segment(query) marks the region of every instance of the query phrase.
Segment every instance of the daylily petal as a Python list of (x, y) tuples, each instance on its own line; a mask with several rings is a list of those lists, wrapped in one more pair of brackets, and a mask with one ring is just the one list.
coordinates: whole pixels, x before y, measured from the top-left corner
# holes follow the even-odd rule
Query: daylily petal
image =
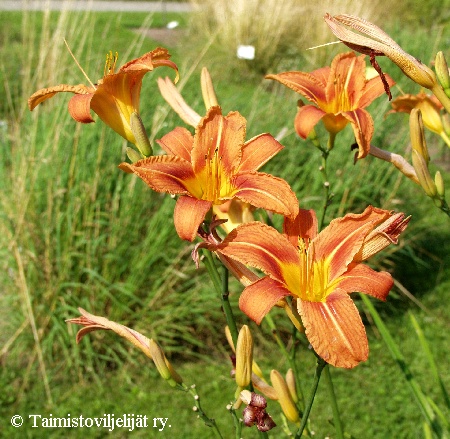
[(297, 133), (301, 138), (306, 139), (307, 137), (315, 126), (327, 113), (321, 109), (311, 105), (306, 105), (299, 108), (296, 115), (294, 122), (294, 126)]
[(159, 47), (147, 53), (136, 59), (130, 61), (123, 65), (119, 70), (119, 72), (124, 72), (141, 71), (145, 72), (152, 71), (155, 67), (165, 66), (169, 67), (175, 70), (177, 75), (174, 82), (176, 83), (178, 80), (178, 69), (176, 64), (169, 60), (170, 56), (168, 50), (164, 48)]
[(370, 142), (373, 136), (374, 129), (373, 120), (370, 114), (366, 110), (362, 109), (357, 109), (353, 111), (342, 112), (342, 115), (351, 122), (354, 133), (359, 149), (357, 157), (360, 159), (365, 157), (369, 153), (370, 149)]
[(242, 311), (254, 321), (258, 324), (260, 324), (263, 318), (280, 299), (291, 294), (282, 284), (268, 277), (264, 277), (244, 289), (239, 299), (239, 306)]
[(181, 127), (177, 127), (167, 134), (162, 137), (161, 139), (156, 141), (167, 154), (177, 156), (189, 162), (191, 161), (191, 153), (193, 145), (194, 140), (192, 134), (186, 129)]
[[(377, 98), (385, 93), (385, 90), (383, 82), (379, 76), (377, 76), (367, 81), (363, 91), (363, 93), (359, 101), (358, 106), (360, 108), (364, 108), (370, 104)], [(395, 85), (395, 81), (387, 74), (383, 74), (390, 88)]]
[(28, 105), (30, 110), (32, 110), (38, 105), (44, 101), (52, 97), (56, 94), (60, 92), (71, 92), (71, 93), (84, 95), (85, 94), (90, 94), (96, 90), (91, 87), (87, 87), (82, 84), (74, 85), (60, 84), (52, 87), (41, 89), (34, 93), (28, 100)]
[(192, 182), (195, 177), (193, 173), (191, 164), (183, 159), (175, 156), (154, 156), (139, 161), (133, 164), (124, 162), (118, 167), (126, 172), (133, 172), (145, 182), (149, 187), (158, 192), (167, 192), (171, 194), (189, 194), (189, 188), (193, 186)]
[(192, 241), (195, 239), (199, 227), (204, 220), (205, 216), (212, 206), (211, 202), (190, 197), (191, 196), (181, 196), (177, 201), (174, 211), (174, 222), (177, 233), (183, 240)]
[(327, 297), (326, 302), (310, 302), (297, 300), (298, 310), (305, 328), (308, 339), (317, 354), (330, 364), (336, 367), (352, 368), (368, 358), (368, 343), (366, 333), (358, 311), (350, 297), (344, 291), (336, 291)]
[(283, 224), (283, 233), (290, 241), (294, 246), (298, 246), (298, 239), (301, 238), (308, 240), (312, 240), (317, 236), (318, 232), (318, 225), (317, 218), (315, 214), (314, 210), (310, 210), (300, 209), (298, 215), (293, 219), (286, 217)]
[(276, 212), (286, 216), (295, 217), (298, 213), (298, 201), (294, 193), (286, 181), (268, 174), (256, 172), (250, 172), (237, 175), (231, 182), (236, 188), (235, 196), (245, 202), (252, 204), (253, 206), (262, 208)]
[(389, 217), (389, 212), (369, 206), (362, 214), (348, 214), (342, 218), (334, 219), (317, 237), (314, 241), (315, 257), (316, 260), (327, 259), (330, 263), (330, 271), (329, 278), (330, 282), (345, 272), (348, 266), (362, 246), (365, 238), (370, 231), (376, 226), (377, 222)]
[(231, 113), (225, 117), (222, 115), (220, 107), (211, 107), (196, 129), (192, 154), (192, 162), (194, 170), (197, 175), (206, 167), (207, 163), (216, 157), (220, 158), (220, 162), (228, 176), (238, 167), (241, 159), (241, 148), (245, 141), (246, 121), (239, 113), (235, 112)]
[(256, 171), (279, 152), (284, 148), (272, 135), (265, 133), (254, 137), (245, 143), (242, 149), (242, 153), (241, 162), (238, 169), (239, 173), (250, 171)]
[(158, 78), (158, 86), (161, 94), (164, 98), (185, 123), (194, 127), (198, 125), (202, 117), (192, 109), (185, 101), (173, 83), (167, 76), (164, 80), (163, 78)]
[(325, 95), (325, 83), (322, 82), (324, 76), (324, 72), (321, 68), (317, 77), (313, 74), (315, 72), (309, 73), (298, 71), (293, 71), (276, 74), (270, 74), (265, 76), (266, 79), (272, 79), (277, 81), (297, 92), (304, 96), (307, 99), (312, 102), (317, 104), (326, 100)]
[(68, 105), (68, 109), (71, 116), (75, 121), (82, 123), (89, 123), (94, 122), (90, 111), (91, 105), (91, 101), (94, 95), (92, 92), (88, 94), (77, 94), (71, 98)]
[(386, 272), (377, 272), (366, 265), (362, 264), (352, 264), (347, 272), (342, 275), (336, 287), (348, 293), (359, 292), (367, 294), (385, 302), (389, 292), (393, 285), (393, 280), (391, 275)]
[(283, 270), (283, 265), (292, 266), (298, 266), (299, 262), (299, 256), (296, 248), (282, 235), (275, 229), (259, 222), (253, 222), (240, 225), (230, 233), (220, 245), (217, 250), (221, 253), (244, 264), (259, 269), (279, 282), (284, 283)]
[(354, 108), (360, 99), (365, 83), (365, 68), (364, 55), (358, 57), (352, 52), (338, 54), (331, 63), (331, 69), (326, 89), (326, 101), (330, 103), (335, 103), (336, 108), (332, 111), (330, 108), (330, 112), (338, 112), (341, 108), (346, 109)]

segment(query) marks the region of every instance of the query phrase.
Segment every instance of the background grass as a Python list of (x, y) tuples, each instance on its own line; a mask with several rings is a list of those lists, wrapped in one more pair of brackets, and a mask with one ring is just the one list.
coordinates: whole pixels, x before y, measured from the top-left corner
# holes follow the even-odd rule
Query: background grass
[[(204, 271), (196, 271), (190, 258), (191, 246), (180, 242), (172, 226), (173, 200), (149, 190), (140, 181), (119, 171), (116, 165), (125, 159), (125, 144), (100, 123), (79, 127), (66, 112), (67, 96), (59, 95), (31, 114), (26, 107), (26, 98), (38, 88), (55, 84), (85, 82), (61, 42), (65, 36), (83, 68), (94, 81), (103, 75), (104, 52), (119, 50), (119, 65), (161, 44), (133, 31), (140, 27), (160, 27), (172, 20), (177, 20), (185, 34), (170, 50), (180, 67), (184, 97), (200, 114), (204, 111), (199, 88), (199, 68), (205, 65), (213, 72), (213, 79), (224, 113), (237, 109), (248, 119), (248, 138), (261, 132), (282, 133), (284, 149), (263, 170), (288, 179), (304, 208), (319, 208), (322, 199), (319, 155), (312, 145), (297, 138), (292, 127), (298, 95), (262, 78), (259, 69), (237, 63), (225, 53), (221, 59), (208, 35), (192, 44), (188, 15), (162, 14), (53, 13), (1, 13), (1, 88), (0, 225), (0, 337), (2, 352), (0, 415), (7, 437), (48, 437), (48, 430), (14, 429), (8, 425), (12, 413), (100, 416), (104, 413), (139, 413), (170, 418), (172, 428), (166, 432), (144, 431), (130, 433), (131, 437), (211, 437), (211, 432), (189, 410), (193, 404), (188, 396), (172, 391), (141, 354), (109, 333), (97, 333), (85, 338), (79, 347), (74, 342), (76, 327), (65, 325), (64, 320), (77, 314), (77, 306), (125, 324), (159, 341), (187, 383), (196, 383), (207, 413), (217, 418), (227, 437), (232, 436), (229, 419), (224, 409), (234, 394), (219, 302)], [(420, 301), (420, 308), (395, 287), (387, 304), (376, 304), (426, 393), (441, 406), (444, 402), (407, 315), (411, 309), (425, 332), (445, 383), (449, 385), (448, 237), (448, 221), (417, 188), (388, 165), (369, 157), (353, 165), (351, 129), (341, 133), (329, 160), (331, 188), (335, 195), (326, 220), (350, 211), (360, 211), (369, 203), (414, 215), (400, 245), (387, 251), (374, 261), (375, 267), (390, 270), (403, 287)], [(346, 431), (360, 438), (423, 438), (418, 410), (397, 367), (357, 298), (367, 325), (371, 352), (369, 361), (352, 371), (332, 370)], [(438, 21), (431, 29), (407, 26), (393, 15), (388, 30), (407, 51), (427, 62), (436, 47), (445, 48), (449, 32)], [(373, 144), (403, 154), (408, 148), (407, 118), (401, 115), (384, 116), (390, 104), (382, 97), (369, 108), (376, 126)], [(145, 78), (141, 101), (142, 116), (153, 139), (182, 123), (157, 94), (156, 73)], [(285, 371), (287, 366), (273, 351), (270, 330), (251, 326), (257, 338), (256, 356), (263, 366)], [(320, 389), (311, 417), (317, 438), (332, 437), (331, 412), (324, 387)], [(309, 389), (314, 358), (305, 349), (299, 359), (303, 389)], [(399, 89), (414, 93), (419, 89), (405, 80), (396, 67), (380, 59), (381, 66), (397, 80)], [(448, 166), (448, 154), (432, 136), (427, 136), (441, 170)], [(314, 57), (299, 56), (297, 69), (316, 69)], [(283, 337), (289, 339), (289, 324), (281, 313), (275, 313)], [(328, 63), (341, 47), (321, 49), (320, 57)], [(240, 286), (232, 281), (232, 304), (236, 312)], [(280, 53), (280, 67), (292, 63), (292, 51)], [(87, 435), (86, 430), (70, 430), (71, 438)], [(270, 412), (278, 422), (278, 405), (271, 402)], [(66, 436), (68, 432), (51, 430), (52, 437)], [(102, 437), (106, 432), (89, 430), (89, 436)], [(254, 437), (254, 430), (245, 430), (245, 437)], [(113, 437), (124, 437), (124, 431), (111, 433)], [(318, 133), (323, 141), (326, 133), (319, 128)]]

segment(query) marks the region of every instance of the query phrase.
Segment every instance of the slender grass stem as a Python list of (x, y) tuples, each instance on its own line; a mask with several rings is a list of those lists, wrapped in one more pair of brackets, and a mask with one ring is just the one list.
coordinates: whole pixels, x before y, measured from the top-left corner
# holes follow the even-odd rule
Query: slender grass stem
[(309, 397), (306, 403), (305, 410), (303, 414), (302, 421), (300, 426), (295, 436), (296, 439), (300, 439), (306, 426), (312, 407), (314, 400), (318, 387), (320, 379), (323, 369), (327, 366), (327, 362), (321, 358), (318, 358), (312, 386)]

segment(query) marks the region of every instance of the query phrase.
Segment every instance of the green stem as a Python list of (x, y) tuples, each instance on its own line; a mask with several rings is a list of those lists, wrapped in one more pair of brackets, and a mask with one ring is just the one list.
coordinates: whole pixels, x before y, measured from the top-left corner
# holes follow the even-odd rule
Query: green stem
[(431, 89), (432, 92), (438, 99), (442, 104), (447, 112), (450, 113), (450, 99), (446, 94), (442, 87), (440, 85), (436, 84), (436, 86)]
[(220, 295), (222, 307), (225, 314), (227, 324), (230, 330), (234, 345), (237, 345), (238, 332), (236, 324), (229, 299), (228, 286), (228, 270), (225, 269), (224, 276), (221, 278), (212, 255), (210, 251), (204, 251), (205, 257), (204, 262), (209, 275), (218, 294)]
[(223, 438), (217, 425), (214, 418), (210, 418), (206, 415), (201, 406), (200, 402), (200, 398), (195, 389), (195, 385), (189, 387), (184, 384), (180, 384), (178, 388), (186, 392), (190, 393), (193, 397), (195, 405), (195, 411), (198, 414), (199, 418), (203, 420), (206, 426), (211, 427), (214, 432), (216, 438), (224, 439)]
[(336, 430), (336, 437), (339, 439), (343, 439), (344, 437), (343, 427), (340, 416), (339, 410), (335, 393), (334, 388), (331, 377), (330, 368), (325, 366), (324, 371), (324, 377), (326, 385), (328, 389), (333, 414), (334, 426)]
[(313, 383), (310, 393), (309, 398), (307, 401), (301, 424), (295, 436), (296, 439), (300, 439), (306, 426), (315, 397), (320, 379), (322, 371), (327, 365), (326, 361), (321, 358), (317, 358), (317, 364), (314, 376)]

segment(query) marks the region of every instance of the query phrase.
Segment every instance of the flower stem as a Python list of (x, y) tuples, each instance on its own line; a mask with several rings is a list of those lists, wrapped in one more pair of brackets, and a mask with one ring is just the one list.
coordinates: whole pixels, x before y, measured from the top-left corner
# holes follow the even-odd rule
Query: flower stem
[(195, 403), (194, 411), (197, 412), (199, 418), (203, 420), (206, 426), (211, 427), (214, 432), (216, 438), (224, 439), (223, 438), (217, 425), (214, 418), (210, 418), (206, 415), (201, 406), (200, 402), (200, 398), (195, 389), (195, 385), (189, 387), (184, 384), (180, 384), (179, 389), (188, 392), (193, 396)]
[(234, 345), (237, 345), (238, 330), (236, 324), (229, 299), (228, 284), (228, 271), (224, 266), (224, 273), (222, 279), (210, 251), (204, 251), (205, 257), (204, 262), (210, 277), (217, 292), (220, 296), (223, 310), (225, 314), (226, 322), (230, 330)]
[(343, 427), (340, 416), (339, 410), (335, 393), (334, 388), (331, 377), (330, 368), (325, 366), (324, 371), (324, 377), (326, 385), (328, 389), (329, 395), (333, 413), (334, 426), (336, 430), (336, 437), (339, 439), (344, 439)]
[(315, 397), (320, 379), (322, 371), (326, 367), (328, 363), (324, 360), (322, 358), (318, 358), (312, 386), (309, 397), (306, 403), (305, 410), (303, 414), (302, 421), (300, 426), (295, 436), (295, 439), (300, 439), (306, 426)]

